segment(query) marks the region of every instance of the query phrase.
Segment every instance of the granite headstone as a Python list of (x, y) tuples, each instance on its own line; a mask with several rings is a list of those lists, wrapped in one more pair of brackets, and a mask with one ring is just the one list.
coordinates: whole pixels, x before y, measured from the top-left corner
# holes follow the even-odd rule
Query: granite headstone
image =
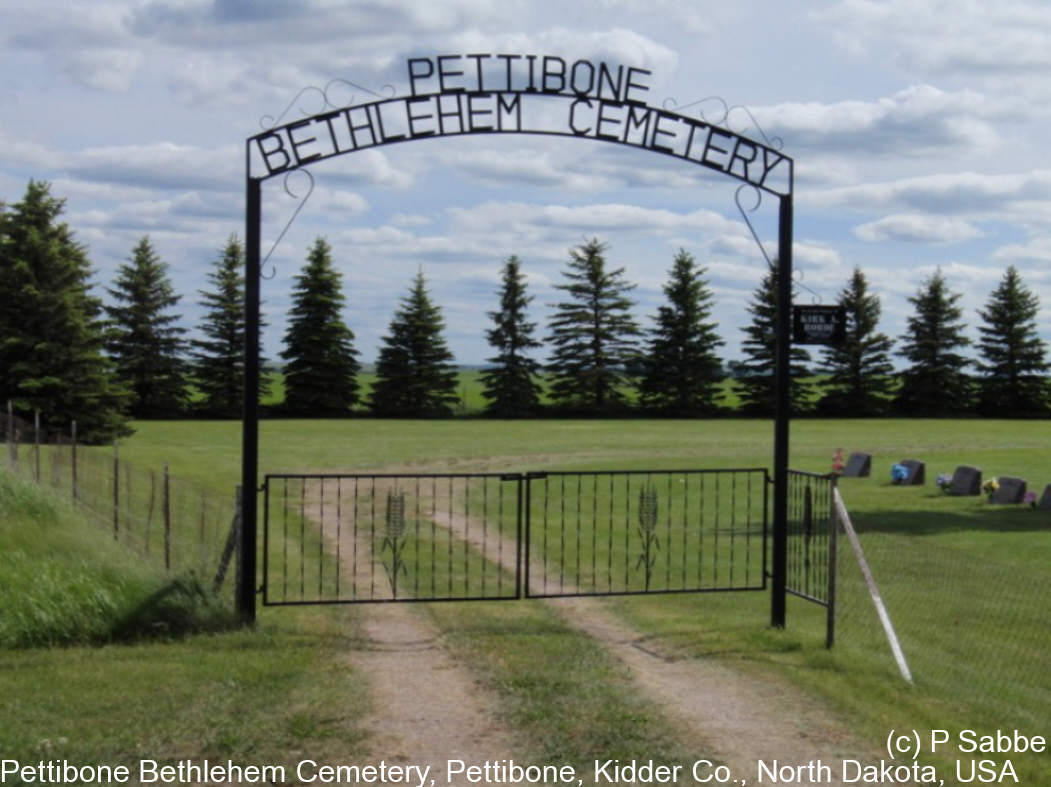
[(842, 475), (845, 477), (869, 477), (871, 473), (871, 455), (867, 453), (853, 452), (849, 457)]
[(1027, 489), (1027, 482), (1023, 479), (1014, 477), (1002, 476), (998, 480), (999, 487), (993, 494), (991, 502), (999, 504), (1019, 504), (1023, 502)]
[(953, 475), (949, 491), (949, 495), (966, 496), (978, 495), (981, 493), (982, 479), (981, 469), (971, 466), (962, 465), (957, 467)]
[(1037, 505), (1038, 508), (1042, 510), (1051, 510), (1051, 484), (1048, 484), (1045, 488), (1041, 497)]
[(918, 460), (904, 459), (899, 463), (908, 470), (909, 475), (905, 482), (905, 485), (925, 485), (925, 463)]

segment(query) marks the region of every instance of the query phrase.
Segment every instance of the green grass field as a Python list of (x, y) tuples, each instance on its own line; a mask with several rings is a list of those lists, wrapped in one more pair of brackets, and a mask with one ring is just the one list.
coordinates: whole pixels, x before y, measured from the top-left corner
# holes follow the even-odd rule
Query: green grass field
[[(797, 420), (792, 423), (792, 467), (827, 472), (836, 448), (873, 453), (873, 478), (842, 480), (840, 486), (916, 675), (915, 686), (906, 685), (898, 676), (849, 552), (841, 542), (837, 644), (831, 653), (823, 649), (824, 610), (792, 598), (787, 631), (768, 629), (769, 598), (758, 593), (619, 599), (608, 604), (650, 637), (656, 648), (677, 658), (720, 658), (747, 674), (770, 675), (799, 684), (840, 711), (877, 747), (891, 728), (994, 731), (999, 727), (1043, 735), (1051, 693), (1047, 656), (1051, 641), (1046, 610), (1051, 608), (1048, 556), (1051, 552), (1051, 515), (1024, 507), (994, 507), (981, 498), (951, 498), (935, 488), (932, 478), (961, 464), (978, 465), (986, 476), (1023, 476), (1038, 494), (1051, 479), (1051, 426), (1048, 422), (901, 420)], [(773, 426), (767, 421), (725, 419), (712, 421), (578, 421), (501, 422), (477, 420), (424, 422), (353, 419), (338, 421), (264, 421), (261, 428), (261, 472), (331, 471), (370, 472), (394, 468), (407, 472), (519, 472), (529, 470), (631, 470), (770, 466)], [(554, 656), (542, 637), (535, 637), (538, 612), (523, 612), (522, 605), (483, 605), (470, 627), (452, 606), (436, 606), (432, 614), (488, 685), (507, 701), (508, 714), (545, 712), (541, 688), (524, 694), (514, 685), (515, 665), (496, 653), (510, 631), (517, 647), (534, 648), (531, 664), (545, 664)], [(225, 490), (239, 483), (240, 424), (223, 422), (136, 423), (137, 433), (121, 446), (121, 457), (139, 466), (170, 464), (174, 474)], [(889, 467), (904, 457), (926, 460), (928, 483), (924, 488), (891, 486)], [(1051, 780), (1050, 758), (1028, 756), (1015, 763), (1021, 776), (1038, 785)], [(264, 626), (291, 626), (302, 612), (267, 608), (260, 614)], [(481, 557), (466, 550), (467, 565), (475, 566)]]

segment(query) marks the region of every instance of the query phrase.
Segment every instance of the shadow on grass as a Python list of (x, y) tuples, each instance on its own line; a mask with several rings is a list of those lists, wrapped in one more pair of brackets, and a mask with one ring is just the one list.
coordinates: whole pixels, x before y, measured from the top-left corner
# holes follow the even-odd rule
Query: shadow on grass
[(192, 634), (214, 632), (233, 629), (239, 625), (239, 618), (196, 575), (183, 575), (169, 580), (156, 591), (115, 621), (109, 632), (109, 640), (119, 642), (128, 642), (155, 639), (175, 638)]
[(851, 513), (851, 521), (859, 533), (872, 532), (912, 535), (933, 535), (976, 531), (1017, 533), (1038, 531), (1051, 532), (1051, 512), (1036, 510), (1027, 505), (1000, 506), (991, 504), (981, 509), (966, 511), (908, 510), (868, 510)]

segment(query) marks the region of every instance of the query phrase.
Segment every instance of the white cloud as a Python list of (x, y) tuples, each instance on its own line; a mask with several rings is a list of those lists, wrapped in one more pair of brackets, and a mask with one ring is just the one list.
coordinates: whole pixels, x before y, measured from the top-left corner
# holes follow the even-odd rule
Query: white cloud
[(992, 256), (994, 260), (1009, 263), (1014, 263), (1020, 261), (1051, 262), (1051, 237), (1044, 236), (1035, 238), (1026, 243), (1004, 245), (995, 250)]
[(1028, 72), (1042, 74), (1051, 63), (1051, 7), (1039, 0), (1000, 0), (994, 3), (972, 0), (843, 0), (826, 12), (816, 12), (815, 18), (835, 25), (840, 42), (849, 52), (877, 53), (897, 61), (902, 66), (940, 74), (959, 72), (996, 77)]
[(612, 203), (575, 206), (561, 205), (541, 205), (509, 202), (495, 203), (482, 204), (468, 209), (454, 208), (449, 211), (457, 226), (469, 230), (493, 226), (506, 226), (522, 233), (550, 228), (585, 233), (636, 232), (659, 235), (687, 230), (707, 234), (714, 233), (723, 234), (744, 232), (742, 226), (713, 211), (701, 210), (684, 213), (635, 205)]
[(970, 214), (986, 214), (1003, 209), (1013, 202), (1032, 198), (1051, 199), (1051, 170), (1037, 169), (1030, 172), (989, 174), (972, 172), (930, 174), (891, 181), (867, 183), (808, 192), (803, 196), (809, 203), (825, 207), (836, 206), (858, 209), (874, 209), (892, 207), (903, 207), (925, 211)]
[(889, 240), (928, 243), (952, 243), (981, 237), (985, 234), (977, 227), (966, 220), (951, 217), (916, 214), (894, 214), (875, 221), (860, 225), (854, 228), (855, 236), (867, 242), (880, 242)]
[(970, 149), (989, 146), (999, 138), (994, 122), (1003, 117), (1008, 109), (973, 91), (965, 90), (950, 93), (929, 85), (915, 85), (886, 97), (870, 101), (849, 100), (832, 103), (788, 103), (754, 109), (754, 113), (766, 131), (780, 135), (793, 152), (804, 150), (849, 152), (853, 156), (863, 153), (914, 157), (944, 151), (946, 147)]
[(142, 52), (136, 49), (109, 48), (107, 49), (85, 49), (71, 53), (64, 66), (66, 73), (75, 81), (90, 87), (113, 92), (123, 92), (129, 89), (143, 60)]
[(242, 153), (234, 146), (211, 150), (170, 142), (158, 142), (149, 144), (112, 146), (85, 149), (70, 156), (66, 170), (77, 177), (104, 182), (143, 185), (167, 189), (197, 189), (227, 191), (241, 190), (243, 181)]

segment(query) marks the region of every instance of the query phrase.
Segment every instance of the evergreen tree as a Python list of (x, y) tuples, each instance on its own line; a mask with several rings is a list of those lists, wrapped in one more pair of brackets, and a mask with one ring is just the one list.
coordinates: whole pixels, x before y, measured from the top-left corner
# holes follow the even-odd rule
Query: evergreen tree
[(841, 291), (838, 303), (846, 311), (846, 335), (842, 344), (825, 348), (821, 367), (828, 375), (824, 393), (817, 406), (820, 413), (831, 415), (847, 415), (855, 417), (870, 417), (887, 413), (892, 396), (893, 368), (888, 357), (892, 342), (886, 335), (876, 331), (881, 312), (879, 297), (869, 293), (867, 280), (860, 268), (856, 267), (846, 287)]
[[(244, 251), (241, 242), (233, 234), (228, 240), (207, 279), (213, 290), (199, 290), (206, 312), (199, 330), (205, 338), (192, 341), (194, 364), (194, 378), (202, 397), (200, 408), (203, 414), (214, 417), (231, 418), (241, 417), (243, 410), (245, 329), (244, 314)], [(264, 377), (261, 373), (259, 397), (265, 396), (268, 387)], [(260, 369), (264, 361), (260, 357)]]
[(115, 364), (118, 376), (132, 393), (130, 412), (134, 418), (170, 418), (180, 414), (187, 405), (186, 364), (182, 357), (184, 329), (175, 325), (178, 316), (169, 312), (181, 299), (175, 293), (167, 274), (168, 266), (158, 256), (145, 235), (134, 248), (130, 261), (119, 268), (114, 287), (107, 291), (117, 304), (104, 307), (110, 321), (106, 347)]
[[(775, 262), (770, 265), (759, 286), (754, 292), (748, 311), (753, 316), (751, 324), (743, 328), (747, 338), (742, 342), (742, 350), (748, 359), (739, 365), (739, 377), (736, 381), (741, 401), (740, 409), (743, 414), (773, 416), (776, 410), (776, 352), (778, 301), (778, 274)], [(804, 379), (809, 373), (806, 365), (811, 361), (808, 351), (793, 346), (790, 353), (790, 397), (792, 414), (800, 414), (809, 408), (809, 385)]]
[(51, 196), (48, 183), (30, 180), (22, 200), (4, 215), (0, 248), (0, 401), (13, 400), (16, 409), (26, 416), (39, 409), (48, 429), (68, 431), (71, 420), (77, 420), (79, 437), (87, 442), (102, 442), (130, 433), (125, 413), (128, 393), (114, 376), (112, 363), (103, 353), (104, 336), (100, 300), (91, 295), (91, 270), (85, 248), (75, 241), (67, 225), (59, 221), (65, 201)]
[(359, 368), (353, 343), (354, 335), (342, 320), (341, 315), (345, 300), (341, 287), (341, 276), (333, 266), (330, 246), (324, 238), (317, 238), (308, 255), (307, 263), (296, 278), (282, 358), (285, 362), (285, 413), (297, 416), (346, 416), (358, 400), (358, 385), (356, 377)]
[(955, 304), (962, 295), (949, 292), (944, 278), (939, 268), (908, 301), (915, 307), (915, 314), (907, 320), (908, 331), (902, 338), (902, 348), (898, 353), (912, 364), (901, 375), (902, 383), (895, 401), (895, 408), (904, 415), (927, 417), (959, 415), (970, 411), (973, 387), (965, 372), (970, 362), (956, 351), (971, 343), (963, 334), (962, 309)]
[(486, 333), (487, 341), (498, 353), (488, 361), (494, 365), (482, 373), (483, 395), (488, 401), (487, 414), (504, 418), (522, 417), (535, 413), (539, 405), (540, 387), (537, 377), (541, 365), (525, 353), (542, 345), (532, 337), (536, 324), (526, 320), (526, 310), (533, 297), (526, 295), (526, 280), (520, 269), (520, 259), (513, 255), (504, 263), (499, 310), (487, 313), (496, 325)]
[(1047, 417), (1049, 409), (1049, 394), (1046, 376), (1049, 368), (1043, 343), (1037, 334), (1036, 321), (1040, 300), (1024, 285), (1016, 268), (1010, 266), (1005, 273), (998, 288), (992, 293), (984, 309), (978, 312), (985, 324), (980, 326), (979, 352), (983, 360), (976, 365), (981, 375), (978, 381), (978, 409), (983, 415), (1005, 417)]
[(571, 250), (569, 268), (563, 273), (570, 283), (554, 286), (568, 293), (570, 300), (551, 305), (557, 310), (549, 322), (550, 334), (548, 341), (555, 345), (550, 364), (552, 398), (561, 405), (584, 409), (594, 414), (605, 414), (624, 404), (625, 398), (622, 388), (627, 380), (627, 370), (637, 355), (636, 338), (641, 332), (629, 313), (633, 303), (626, 295), (636, 286), (623, 280), (623, 268), (607, 272), (604, 254), (607, 247), (595, 238)]
[(377, 415), (391, 417), (448, 417), (457, 401), (457, 371), (442, 334), (445, 326), (439, 308), (432, 303), (426, 289), (424, 276), (421, 270), (415, 277), (408, 296), (402, 299), (402, 305), (391, 321), (388, 335), (384, 337), (376, 367), (376, 379), (369, 400), (370, 410)]
[(643, 404), (674, 415), (683, 416), (710, 414), (717, 409), (715, 402), (718, 384), (723, 378), (722, 364), (715, 349), (725, 343), (716, 333), (717, 324), (710, 321), (712, 295), (703, 277), (705, 269), (699, 267), (691, 254), (681, 249), (674, 260), (668, 283), (663, 288), (668, 303), (658, 308), (655, 328), (651, 330), (646, 356), (643, 361), (644, 374), (639, 386)]

